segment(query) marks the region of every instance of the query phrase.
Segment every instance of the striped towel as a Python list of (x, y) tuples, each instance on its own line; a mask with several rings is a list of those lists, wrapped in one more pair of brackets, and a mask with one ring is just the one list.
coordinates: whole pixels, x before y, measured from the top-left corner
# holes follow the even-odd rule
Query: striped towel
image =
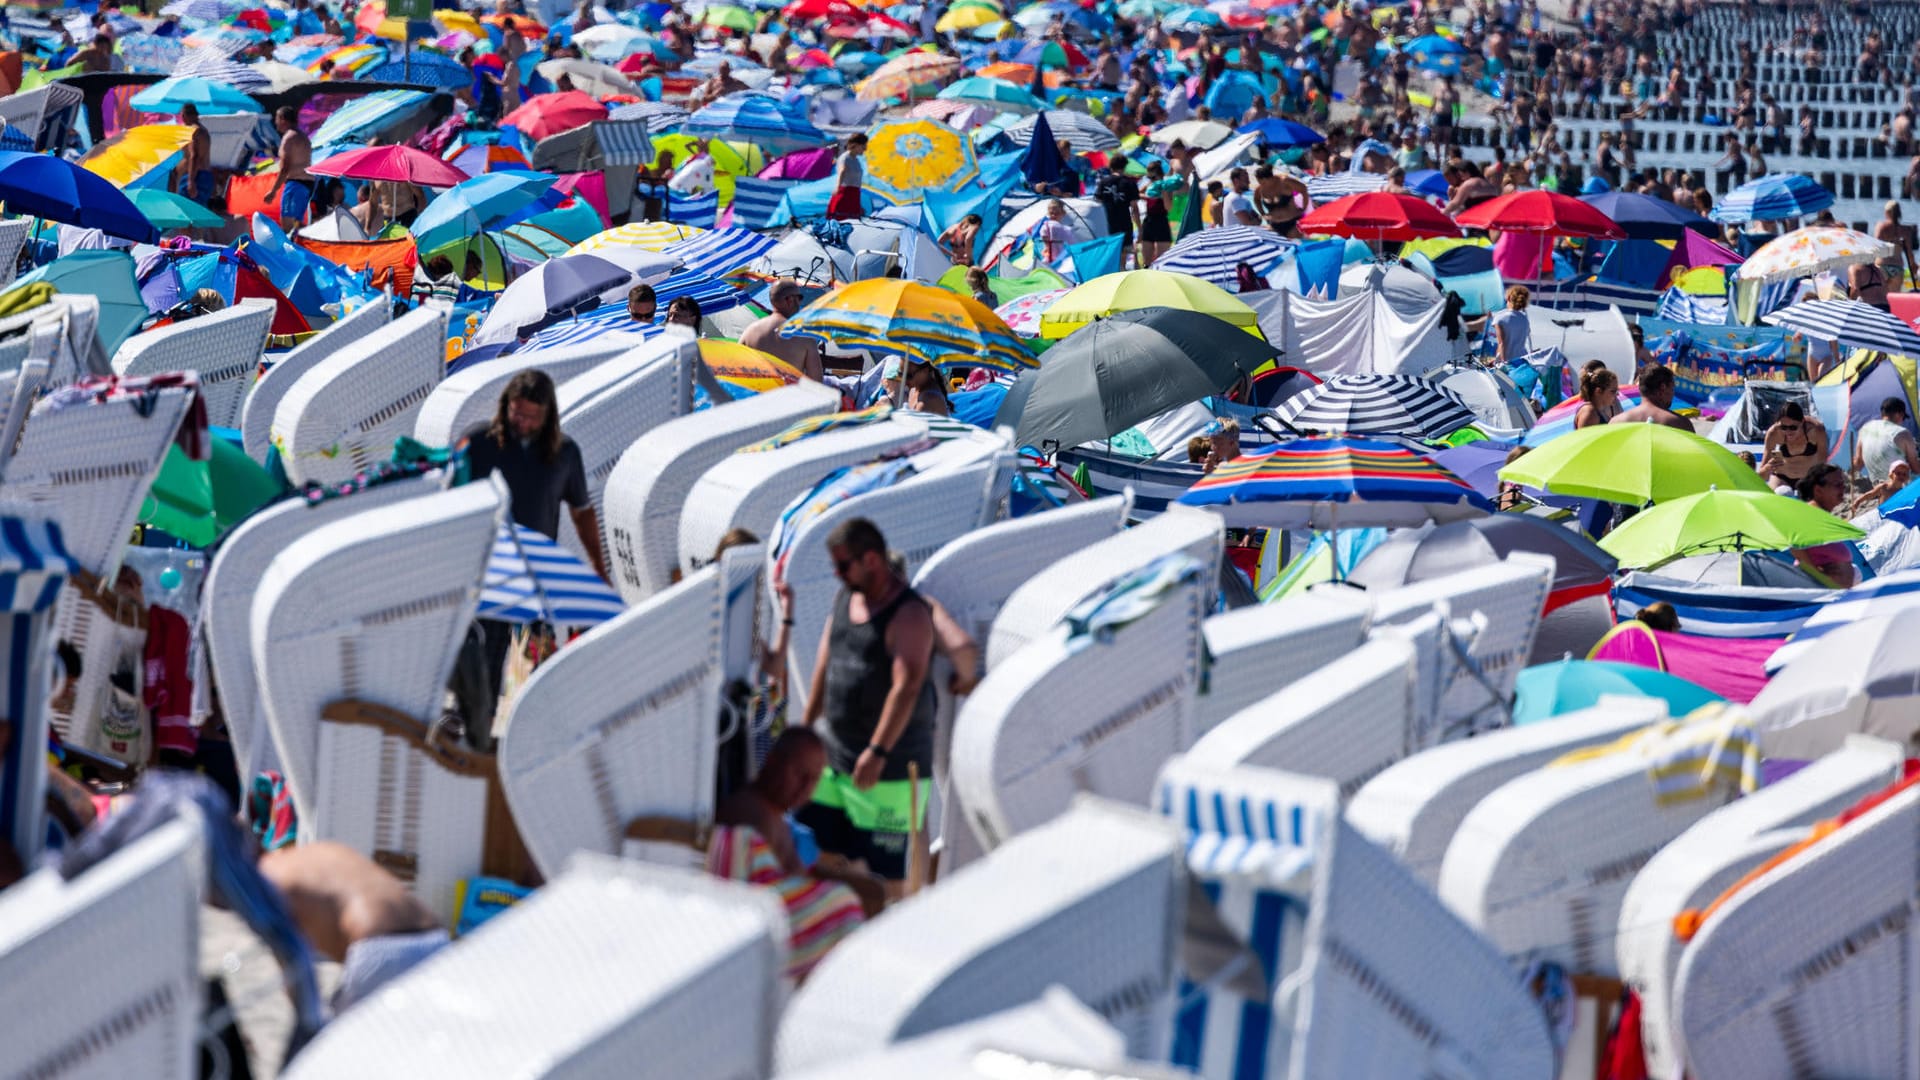
[(1710, 796), (1722, 783), (1746, 795), (1761, 787), (1759, 739), (1740, 710), (1718, 702), (1700, 707), (1683, 720), (1667, 720), (1645, 727), (1604, 745), (1571, 752), (1550, 762), (1550, 768), (1600, 759), (1619, 753), (1633, 753), (1647, 760), (1647, 775), (1654, 785), (1656, 803), (1664, 806)]
[(769, 228), (776, 213), (780, 208), (786, 192), (800, 181), (737, 178), (735, 184), (732, 206), (734, 225), (754, 229)]
[(864, 911), (850, 887), (840, 882), (817, 879), (809, 874), (784, 875), (767, 842), (754, 830), (745, 826), (723, 826), (714, 828), (707, 852), (707, 871), (717, 877), (768, 888), (778, 896), (786, 911), (789, 927), (788, 976), (797, 979), (809, 972), (836, 944), (864, 924)]
[(893, 410), (888, 404), (879, 404), (865, 409), (810, 417), (797, 422), (775, 435), (740, 448), (735, 453), (755, 453), (775, 450), (825, 432), (864, 425), (889, 419)]

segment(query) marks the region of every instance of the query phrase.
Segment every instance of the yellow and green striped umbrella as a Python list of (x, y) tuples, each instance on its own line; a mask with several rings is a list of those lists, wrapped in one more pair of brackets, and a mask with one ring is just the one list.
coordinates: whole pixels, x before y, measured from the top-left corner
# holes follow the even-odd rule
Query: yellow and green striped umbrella
[(1039, 366), (1036, 358), (996, 313), (975, 300), (939, 288), (899, 279), (880, 278), (858, 281), (820, 298), (788, 319), (784, 332), (812, 337), (844, 348), (896, 352), (912, 360), (935, 365), (976, 364), (1010, 372)]

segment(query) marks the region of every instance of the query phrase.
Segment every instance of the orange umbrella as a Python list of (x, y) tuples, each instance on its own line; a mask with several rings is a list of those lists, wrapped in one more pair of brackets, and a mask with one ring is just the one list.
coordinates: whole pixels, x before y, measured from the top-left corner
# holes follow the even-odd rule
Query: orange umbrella
[(493, 14), (482, 17), (482, 22), (504, 29), (515, 29), (527, 40), (544, 40), (548, 35), (549, 29), (537, 21), (528, 17), (508, 14)]
[[(1030, 65), (1008, 61), (1004, 61), (986, 65), (975, 72), (977, 75), (1002, 79), (1023, 87), (1031, 86), (1034, 76), (1034, 68)], [(1044, 86), (1054, 88), (1062, 85), (1066, 77), (1064, 72), (1057, 70), (1049, 70), (1044, 75), (1042, 81)]]
[(699, 342), (701, 357), (715, 377), (741, 385), (758, 393), (798, 382), (803, 376), (799, 370), (769, 353), (733, 342), (716, 339), (704, 339)]
[(607, 109), (587, 93), (576, 90), (535, 96), (502, 118), (501, 125), (512, 125), (523, 134), (536, 141), (606, 118)]

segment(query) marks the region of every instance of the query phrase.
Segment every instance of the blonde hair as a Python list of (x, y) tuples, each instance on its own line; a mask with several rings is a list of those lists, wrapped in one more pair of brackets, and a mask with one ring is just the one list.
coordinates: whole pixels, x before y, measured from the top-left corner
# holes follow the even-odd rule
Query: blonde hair
[(1524, 286), (1517, 285), (1509, 288), (1505, 294), (1506, 303), (1516, 310), (1524, 310), (1529, 304), (1531, 295), (1530, 290)]

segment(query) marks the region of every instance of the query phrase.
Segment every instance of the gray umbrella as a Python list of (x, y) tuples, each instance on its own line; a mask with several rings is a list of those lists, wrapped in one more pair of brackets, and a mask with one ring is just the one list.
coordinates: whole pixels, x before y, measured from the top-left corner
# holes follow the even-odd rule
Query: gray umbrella
[(1096, 321), (1070, 334), (1047, 353), (1043, 365), (1016, 380), (996, 416), (995, 424), (1015, 427), (1017, 445), (1064, 448), (1111, 436), (1174, 407), (1223, 392), (1278, 352), (1270, 343), (1211, 316), (1174, 308), (1156, 307), (1129, 311)]

